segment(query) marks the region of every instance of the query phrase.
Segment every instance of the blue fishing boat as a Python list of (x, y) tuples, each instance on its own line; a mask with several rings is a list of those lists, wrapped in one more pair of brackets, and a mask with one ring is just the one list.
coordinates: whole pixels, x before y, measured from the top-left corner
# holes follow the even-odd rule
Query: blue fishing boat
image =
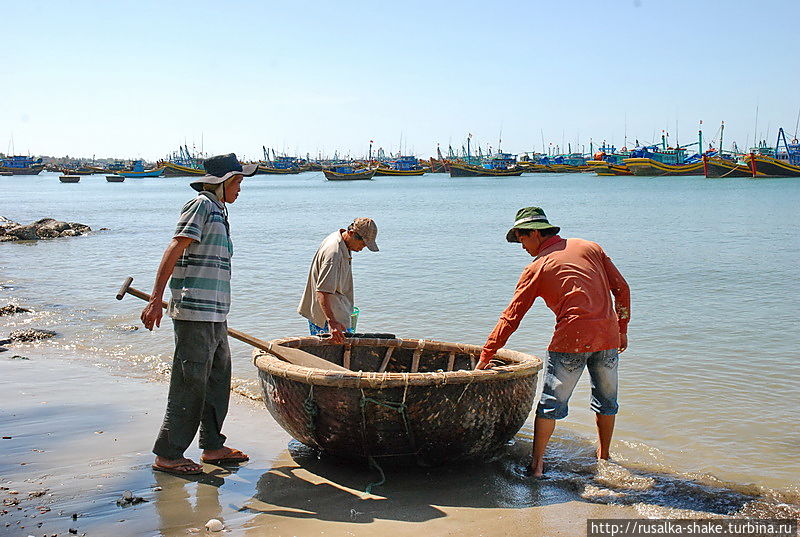
[(148, 170), (144, 170), (143, 161), (139, 160), (134, 161), (132, 170), (122, 171), (118, 171), (117, 175), (127, 178), (150, 177), (159, 177), (165, 174), (165, 167), (159, 167)]
[(594, 154), (593, 159), (585, 161), (587, 166), (599, 176), (608, 176), (631, 175), (633, 174), (623, 162), (624, 158), (630, 158), (631, 154), (625, 146), (618, 152), (616, 146), (609, 146), (603, 143)]
[(97, 172), (90, 166), (88, 166), (79, 161), (71, 161), (63, 164), (58, 170), (61, 173), (66, 176), (87, 175), (91, 175)]
[(517, 165), (517, 156), (509, 153), (498, 152), (498, 153), (487, 158), (483, 158), (478, 165), (465, 162), (450, 162), (450, 177), (488, 177), (519, 176), (525, 171), (523, 167)]
[(380, 163), (375, 174), (377, 176), (419, 176), (429, 171), (429, 168), (421, 166), (419, 160), (414, 156), (401, 156), (395, 159)]
[(687, 155), (686, 148), (696, 145), (702, 150), (702, 129), (698, 133), (698, 142), (672, 147), (667, 147), (666, 138), (662, 133), (662, 141), (660, 150), (656, 145), (638, 147), (631, 152), (630, 157), (622, 160), (634, 176), (671, 176), (704, 175), (702, 156), (698, 153)]
[(330, 181), (361, 180), (371, 180), (375, 174), (377, 168), (365, 168), (367, 167), (357, 168), (352, 165), (338, 165), (323, 170), (326, 179)]
[[(264, 161), (260, 161), (257, 170), (257, 174), (279, 175), (292, 174), (297, 174), (304, 171), (297, 157), (281, 156), (275, 156), (274, 159), (267, 159)], [(265, 148), (265, 157), (269, 155)]]
[(753, 177), (800, 177), (800, 142), (795, 138), (788, 144), (783, 128), (780, 128), (777, 141), (774, 150), (753, 152), (746, 156), (745, 160), (750, 167)]
[(203, 160), (201, 156), (192, 154), (188, 149), (188, 146), (180, 146), (178, 151), (174, 152), (164, 160), (157, 163), (157, 167), (164, 167), (164, 176), (171, 177), (202, 176), (206, 174), (205, 170), (202, 164)]
[(26, 156), (7, 156), (0, 159), (0, 172), (10, 173), (12, 175), (37, 175), (45, 168), (41, 158), (36, 159)]

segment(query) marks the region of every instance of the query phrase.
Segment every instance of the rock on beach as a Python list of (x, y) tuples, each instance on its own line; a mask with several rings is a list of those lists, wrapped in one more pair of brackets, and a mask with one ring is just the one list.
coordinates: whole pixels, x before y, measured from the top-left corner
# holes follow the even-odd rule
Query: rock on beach
[(9, 304), (0, 308), (0, 316), (14, 315), (20, 313), (29, 313), (30, 310), (18, 306), (14, 304)]
[(28, 240), (35, 240), (82, 235), (91, 231), (90, 227), (79, 223), (59, 221), (51, 218), (45, 218), (26, 225), (19, 224), (4, 217), (0, 217), (0, 242), (6, 242)]
[(10, 332), (9, 339), (15, 342), (28, 342), (51, 338), (57, 335), (56, 332), (40, 329), (21, 329)]

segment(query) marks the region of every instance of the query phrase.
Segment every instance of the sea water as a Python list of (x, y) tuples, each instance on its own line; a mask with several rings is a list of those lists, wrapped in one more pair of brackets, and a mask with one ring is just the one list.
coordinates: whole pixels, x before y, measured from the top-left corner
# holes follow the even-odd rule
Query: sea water
[[(353, 254), (356, 305), (360, 308), (359, 331), (394, 333), (401, 337), (482, 344), (511, 297), (520, 272), (532, 259), (523, 249), (504, 240), (518, 207), (540, 205), (565, 237), (581, 237), (601, 244), (630, 284), (632, 300), (629, 348), (620, 358), (620, 410), (612, 451), (623, 466), (605, 468), (608, 479), (637, 467), (650, 472), (646, 480), (678, 475), (705, 482), (732, 483), (740, 490), (780, 490), (797, 500), (800, 469), (800, 349), (798, 291), (800, 181), (793, 179), (705, 179), (701, 177), (597, 177), (592, 174), (535, 174), (509, 178), (451, 178), (443, 174), (349, 182), (327, 182), (320, 172), (288, 176), (257, 176), (245, 179), (239, 199), (229, 209), (234, 251), (230, 326), (263, 339), (305, 334), (308, 325), (296, 312), (312, 256), (324, 237), (362, 215), (376, 220), (380, 251)], [(28, 243), (0, 244), (0, 304), (14, 302), (34, 309), (35, 313), (0, 319), (4, 332), (19, 327), (51, 328), (61, 337), (39, 345), (38, 351), (109, 364), (128, 375), (150, 375), (165, 371), (171, 361), (172, 333), (168, 318), (156, 331), (135, 330), (143, 302), (129, 296), (119, 303), (113, 297), (126, 276), (134, 276), (134, 286), (149, 293), (162, 252), (170, 240), (181, 206), (194, 196), (186, 178), (130, 179), (114, 185), (101, 176), (83, 176), (79, 184), (61, 184), (54, 173), (30, 177), (0, 177), (0, 215), (25, 224), (44, 217), (89, 224), (95, 231), (88, 236)], [(588, 379), (583, 378), (572, 398), (569, 417), (558, 424), (552, 463), (562, 471), (581, 474), (580, 464), (592, 464), (593, 416), (588, 409)], [(506, 347), (545, 357), (554, 315), (537, 300)], [(239, 390), (258, 397), (250, 347), (232, 340), (235, 382)], [(638, 478), (618, 476), (628, 489)], [(601, 490), (594, 500), (613, 501)]]

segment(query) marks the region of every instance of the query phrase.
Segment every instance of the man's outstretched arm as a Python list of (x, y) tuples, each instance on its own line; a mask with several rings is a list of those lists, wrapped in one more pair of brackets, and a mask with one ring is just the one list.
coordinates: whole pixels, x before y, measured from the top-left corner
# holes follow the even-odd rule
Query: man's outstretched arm
[(513, 298), (501, 315), (493, 330), (485, 343), (476, 369), (485, 369), (489, 367), (489, 363), (497, 351), (504, 346), (510, 337), (518, 327), (522, 319), (533, 304), (535, 299), (538, 295), (537, 270), (531, 265), (523, 271), (517, 284)]

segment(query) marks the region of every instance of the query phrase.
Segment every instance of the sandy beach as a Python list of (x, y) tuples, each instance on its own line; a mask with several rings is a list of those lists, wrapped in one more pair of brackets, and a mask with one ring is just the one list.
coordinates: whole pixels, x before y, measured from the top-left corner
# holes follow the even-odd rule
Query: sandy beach
[[(439, 470), (386, 470), (386, 483), (373, 487), (373, 495), (363, 491), (381, 477), (372, 469), (319, 458), (280, 430), (259, 403), (236, 396), (224, 428), (230, 443), (250, 454), (251, 462), (232, 469), (206, 465), (204, 475), (191, 479), (152, 472), (150, 449), (162, 416), (166, 392), (165, 383), (121, 377), (100, 366), (40, 357), (32, 347), (23, 353), (29, 360), (11, 359), (7, 351), (0, 361), (2, 451), (0, 493), (4, 503), (0, 525), (0, 535), (85, 535), (188, 535), (207, 532), (203, 527), (211, 517), (223, 521), (228, 535), (415, 535), (421, 532), (431, 535), (584, 535), (586, 518), (642, 516), (633, 508), (589, 503), (575, 492), (546, 481), (535, 482), (519, 474), (514, 458), (527, 452), (529, 443), (522, 438), (509, 461)], [(118, 505), (126, 489), (145, 501), (134, 505)], [(188, 454), (196, 459), (200, 453), (193, 447)]]
[[(586, 519), (642, 517), (699, 518), (768, 514), (775, 517), (797, 517), (797, 507), (763, 497), (676, 475), (660, 475), (613, 463), (595, 463), (588, 458), (592, 445), (567, 435), (555, 439), (562, 452), (570, 452), (573, 460), (553, 461), (553, 477), (535, 481), (520, 472), (528, 459), (530, 430), (527, 424), (503, 459), (488, 463), (430, 469), (387, 468), (383, 484), (377, 471), (322, 456), (297, 443), (278, 427), (260, 403), (235, 395), (224, 430), (231, 444), (249, 453), (252, 461), (237, 467), (204, 466), (204, 474), (190, 479), (151, 471), (151, 444), (161, 420), (167, 385), (162, 382), (121, 376), (104, 366), (39, 356), (35, 346), (6, 352), (0, 361), (0, 430), (2, 437), (0, 535), (113, 535), (118, 536), (207, 534), (204, 526), (212, 517), (223, 521), (226, 535), (419, 535), (586, 535)], [(140, 503), (118, 502), (128, 490)], [(195, 446), (186, 455), (197, 459), (199, 452)], [(10, 358), (24, 353), (28, 360)], [(372, 494), (364, 492), (372, 483)]]

